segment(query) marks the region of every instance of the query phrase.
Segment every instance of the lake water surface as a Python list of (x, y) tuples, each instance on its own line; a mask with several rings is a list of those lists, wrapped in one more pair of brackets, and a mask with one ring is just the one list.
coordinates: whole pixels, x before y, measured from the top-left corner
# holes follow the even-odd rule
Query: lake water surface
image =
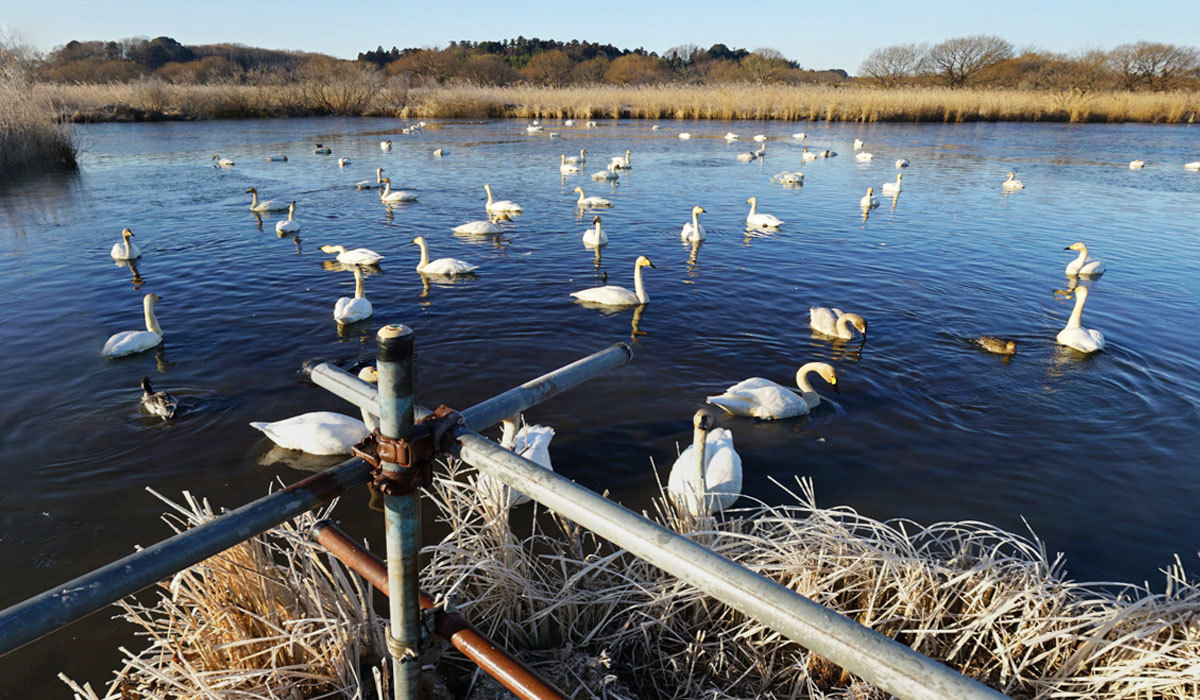
[[(382, 323), (406, 322), (418, 335), (420, 402), (463, 407), (618, 340), (632, 343), (634, 362), (532, 410), (527, 418), (558, 430), (550, 451), (557, 471), (639, 510), (658, 492), (650, 461), (669, 467), (706, 396), (753, 375), (788, 384), (805, 361), (834, 362), (843, 392), (836, 399), (804, 418), (767, 424), (726, 417), (746, 469), (745, 493), (776, 504), (791, 498), (770, 481), (811, 477), (820, 505), (845, 504), (874, 517), (984, 521), (1019, 532), (1029, 525), (1078, 580), (1158, 581), (1176, 552), (1194, 575), (1200, 528), (1200, 314), (1200, 176), (1180, 166), (1200, 157), (1200, 131), (1188, 126), (1003, 124), (830, 126), (762, 123), (601, 122), (596, 129), (547, 126), (563, 136), (526, 135), (524, 122), (440, 122), (407, 137), (393, 119), (301, 119), (270, 121), (95, 125), (78, 128), (84, 151), (80, 174), (22, 182), (0, 192), (0, 339), (8, 363), (0, 376), (0, 561), (1, 608), (163, 538), (162, 505), (144, 487), (176, 497), (183, 488), (228, 508), (265, 494), (273, 481), (301, 478), (248, 423), (317, 410), (356, 412), (296, 374), (305, 358), (367, 358)], [(0, 695), (49, 697), (64, 692), (54, 673), (102, 683), (117, 662), (116, 644), (141, 644), (104, 612), (0, 660)], [(1092, 286), (1083, 324), (1107, 335), (1107, 350), (1087, 358), (1053, 343), (1072, 308), (1064, 247), (1083, 240), (1109, 268)], [(365, 282), (376, 316), (340, 332), (331, 316), (335, 299), (353, 293), (353, 275), (327, 266), (321, 243), (370, 247), (388, 257)], [(629, 286), (638, 254), (655, 262), (644, 274), (650, 298), (631, 340), (632, 310), (604, 312), (571, 303), (569, 292), (607, 282)], [(163, 348), (114, 361), (99, 355), (109, 334), (141, 326), (141, 296), (161, 294), (158, 315), (167, 336)], [(859, 312), (870, 321), (867, 343), (834, 344), (808, 331), (808, 306), (820, 304)], [(526, 208), (497, 239), (454, 237), (450, 227), (484, 215), (483, 182)], [(417, 272), (416, 234), (429, 240), (432, 257), (453, 256), (481, 265), (477, 278), (425, 285)], [(253, 185), (264, 197), (298, 201), (300, 241), (275, 236), (272, 214), (259, 228), (243, 190)], [(579, 241), (593, 214), (579, 215), (571, 190), (577, 185), (616, 204), (601, 214), (610, 242), (599, 261)], [(141, 376), (186, 399), (190, 412), (166, 424), (139, 411)], [(378, 167), (421, 201), (391, 209), (351, 185)], [(382, 544), (381, 521), (358, 492), (344, 499), (338, 515), (350, 531)], [(857, 205), (866, 188), (893, 179), (898, 157), (908, 157), (903, 194), (863, 218)], [(749, 195), (786, 223), (779, 232), (746, 234), (743, 225)], [(694, 204), (704, 206), (708, 240), (694, 252), (678, 235)], [(124, 226), (144, 252), (135, 273), (108, 257)], [(629, 147), (634, 168), (614, 187), (587, 178)], [(1007, 361), (970, 344), (980, 333), (1014, 338), (1020, 351)], [(803, 165), (792, 133), (802, 128), (810, 148), (831, 148), (841, 155)], [(559, 153), (590, 152), (583, 176), (559, 177)], [(738, 163), (755, 133), (770, 135), (765, 162)], [(805, 172), (803, 188), (783, 188), (770, 178), (783, 170)], [(999, 183), (1014, 169), (1028, 189), (1005, 195)], [(864, 165), (850, 151), (856, 136), (876, 158)], [(210, 167), (214, 152), (237, 161), (231, 170)], [(333, 148), (332, 158), (310, 154), (317, 140)], [(729, 145), (718, 137), (731, 129), (746, 140)], [(1125, 167), (1136, 156), (1150, 164), (1138, 172)], [(264, 160), (282, 150), (286, 164)]]

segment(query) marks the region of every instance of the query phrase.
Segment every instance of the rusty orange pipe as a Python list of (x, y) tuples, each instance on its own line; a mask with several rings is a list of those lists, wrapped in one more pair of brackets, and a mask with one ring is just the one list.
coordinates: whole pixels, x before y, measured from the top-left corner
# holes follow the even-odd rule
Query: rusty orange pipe
[[(567, 700), (567, 697), (527, 666), (496, 645), (460, 615), (436, 609), (433, 620), (435, 633), (447, 639), (467, 657), (506, 688), (521, 698), (531, 700)], [(316, 540), (348, 567), (361, 575), (377, 589), (386, 595), (388, 591), (386, 566), (383, 561), (356, 543), (328, 520), (314, 524), (313, 531)], [(434, 601), (425, 593), (420, 592), (420, 608), (435, 609)]]

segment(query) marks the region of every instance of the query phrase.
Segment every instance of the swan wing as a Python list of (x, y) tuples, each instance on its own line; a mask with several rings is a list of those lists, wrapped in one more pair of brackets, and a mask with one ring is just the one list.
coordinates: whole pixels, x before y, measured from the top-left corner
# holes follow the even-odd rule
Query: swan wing
[(316, 455), (333, 455), (349, 453), (351, 447), (367, 436), (368, 430), (361, 420), (331, 412), (312, 412), (275, 422), (251, 422), (251, 426), (261, 431), (276, 444), (283, 448), (297, 450)]
[(117, 333), (111, 336), (106, 342), (102, 351), (103, 355), (109, 357), (118, 357), (141, 352), (159, 345), (162, 341), (162, 335), (148, 330), (131, 330)]
[(419, 271), (425, 274), (436, 275), (449, 275), (466, 274), (478, 269), (479, 266), (467, 262), (462, 260), (450, 258), (442, 258), (430, 262)]
[(548, 451), (549, 445), (555, 433), (552, 427), (539, 425), (527, 425), (517, 433), (514, 444), (514, 450), (523, 457), (535, 462), (553, 472)]
[(367, 265), (373, 265), (381, 261), (385, 257), (369, 249), (363, 248), (359, 248), (338, 254), (337, 258), (339, 262), (346, 264)]
[(640, 303), (635, 293), (623, 287), (612, 285), (591, 288), (571, 293), (572, 297), (583, 302), (614, 306), (636, 305)]
[(810, 307), (810, 328), (821, 333), (828, 335), (836, 335), (836, 324), (837, 316), (841, 315), (838, 310), (824, 307)]
[(373, 315), (373, 307), (370, 301), (365, 298), (343, 297), (338, 299), (335, 304), (334, 315), (335, 320), (344, 323), (351, 323), (368, 318)]
[(789, 389), (769, 380), (755, 377), (731, 386), (723, 395), (707, 398), (708, 402), (719, 406), (732, 413), (767, 420), (792, 417), (808, 413), (810, 406), (801, 397)]

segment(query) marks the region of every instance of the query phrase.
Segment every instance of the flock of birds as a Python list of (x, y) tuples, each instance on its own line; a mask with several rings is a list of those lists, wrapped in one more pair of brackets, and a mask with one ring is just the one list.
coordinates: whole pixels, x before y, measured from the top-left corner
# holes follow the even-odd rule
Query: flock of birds
[[(711, 428), (712, 418), (703, 410), (696, 415), (694, 441), (675, 461), (668, 480), (668, 493), (695, 512), (725, 509), (737, 499), (741, 490), (741, 463), (728, 428)], [(795, 389), (758, 376), (747, 379), (706, 400), (729, 414), (763, 420), (787, 419), (808, 414), (824, 401), (809, 381), (815, 375), (840, 394), (836, 367), (826, 362), (807, 362), (795, 372)], [(375, 417), (364, 411), (361, 419), (329, 412), (312, 412), (279, 421), (250, 423), (281, 447), (318, 455), (345, 454), (377, 425)], [(320, 248), (355, 273), (355, 293), (335, 300), (332, 316), (340, 325), (370, 319), (374, 309), (365, 294), (363, 268), (378, 265), (385, 257), (371, 249), (325, 245)], [(650, 302), (643, 280), (643, 268), (655, 266), (644, 254), (634, 261), (633, 289), (610, 284), (572, 292), (570, 296), (582, 304), (606, 307), (639, 307)], [(153, 293), (143, 296), (144, 328), (112, 334), (101, 350), (106, 357), (119, 357), (149, 350), (163, 343), (163, 331), (154, 312), (160, 297)], [(552, 470), (548, 448), (555, 431), (545, 426), (519, 426), (521, 416), (505, 421), (501, 444)], [(810, 307), (810, 328), (822, 336), (838, 340), (866, 339), (868, 325), (865, 317), (835, 307)], [(1104, 335), (1081, 324), (1088, 288), (1076, 286), (1074, 308), (1065, 327), (1057, 334), (1057, 343), (1085, 354), (1104, 349)], [(503, 231), (497, 222), (524, 211), (515, 201), (494, 199), (490, 185), (484, 183), (486, 219), (470, 221), (453, 228), (454, 233), (495, 236)], [(479, 265), (450, 257), (430, 259), (429, 244), (422, 235), (411, 240), (421, 250), (416, 269), (422, 276), (449, 277), (473, 274)], [(299, 233), (302, 223), (295, 218), (297, 201), (263, 200), (252, 186), (249, 209), (256, 214), (287, 211), (288, 216), (275, 224), (279, 235)], [(1078, 241), (1065, 249), (1079, 253), (1064, 269), (1069, 278), (1096, 278), (1106, 270), (1102, 261), (1090, 257), (1087, 245)], [(165, 392), (155, 392), (148, 378), (142, 380), (142, 405), (150, 413), (168, 420), (177, 414), (178, 401)], [(383, 204), (417, 201), (416, 193), (393, 189), (381, 166), (374, 179), (354, 183), (360, 190), (377, 190)], [(756, 197), (748, 198), (747, 228), (774, 231), (785, 224), (778, 217), (758, 211)], [(611, 158), (604, 170), (591, 175), (594, 180), (614, 180), (633, 167), (631, 149)], [(679, 232), (683, 242), (699, 242), (707, 236), (699, 217), (707, 211), (697, 204)], [(111, 250), (112, 259), (131, 261), (143, 255), (127, 227)], [(481, 475), (479, 487), (511, 507), (523, 502), (524, 496)], [(583, 245), (598, 249), (609, 241), (598, 213), (582, 236)], [(1016, 353), (1015, 341), (983, 335), (974, 341), (985, 350), (1006, 355)], [(584, 211), (612, 208), (610, 199), (586, 195), (582, 187), (575, 187), (577, 208)], [(589, 158), (585, 148), (576, 156), (559, 155), (562, 175), (580, 173)], [(767, 136), (758, 134), (753, 140), (762, 144), (756, 151), (739, 154), (737, 160), (747, 162), (765, 158)], [(785, 185), (803, 185), (802, 172), (783, 172), (773, 179)], [(835, 151), (801, 149), (801, 161), (835, 157)], [(882, 184), (882, 192), (895, 197), (901, 190), (903, 173), (897, 173), (895, 180)], [(1011, 171), (1000, 187), (1006, 191), (1023, 189), (1025, 185)], [(859, 203), (864, 212), (879, 205), (872, 186)], [(856, 160), (869, 161), (874, 157), (857, 138), (853, 146)], [(358, 375), (366, 382), (376, 381), (375, 368), (366, 366)], [(232, 159), (213, 155), (214, 167), (235, 167)], [(331, 155), (331, 148), (317, 143), (313, 155)], [(541, 133), (543, 126), (534, 121), (526, 129), (529, 134)], [(897, 171), (910, 166), (908, 158), (895, 160)], [(266, 160), (286, 162), (289, 156), (279, 153)], [(392, 151), (391, 140), (379, 143), (381, 151)], [(425, 127), (423, 122), (404, 129), (407, 134)], [(1136, 159), (1128, 167), (1140, 170), (1146, 163)], [(722, 138), (730, 142), (741, 139), (731, 131)], [(1190, 170), (1200, 170), (1199, 161), (1184, 165)], [(801, 143), (807, 136), (799, 132), (791, 137)], [(343, 168), (351, 162), (343, 156), (337, 163)], [(691, 133), (682, 132), (679, 139), (692, 139)], [(439, 157), (447, 152), (439, 147), (433, 154)]]

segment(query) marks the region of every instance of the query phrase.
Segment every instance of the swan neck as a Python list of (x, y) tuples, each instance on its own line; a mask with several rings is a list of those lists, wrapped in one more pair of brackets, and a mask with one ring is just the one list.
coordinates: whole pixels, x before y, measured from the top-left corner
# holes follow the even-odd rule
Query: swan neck
[[(390, 182), (383, 182), (384, 189), (381, 193), (381, 198), (386, 198), (390, 191)], [(379, 181), (382, 182), (382, 180)]]
[(295, 204), (289, 205), (288, 221), (290, 222), (294, 221)]
[(355, 298), (360, 299), (365, 298), (364, 281), (363, 273), (361, 267), (356, 265), (354, 269), (355, 279)]
[(1075, 304), (1067, 324), (1068, 327), (1080, 327), (1082, 314), (1086, 296), (1076, 293), (1076, 299)]
[(421, 251), (421, 255), (420, 262), (417, 268), (418, 271), (422, 270), (429, 262), (428, 249), (425, 241), (421, 240), (418, 244)]
[(485, 185), (485, 190), (487, 194), (487, 206), (490, 207), (494, 202), (492, 193), (489, 185)]
[(750, 216), (756, 216), (756, 205), (757, 203), (755, 199), (752, 199), (750, 202), (751, 209), (750, 210)]
[(132, 258), (131, 249), (131, 243), (129, 237), (126, 235), (123, 239), (124, 249), (124, 254), (126, 259)]
[(836, 335), (840, 338), (850, 338), (854, 335), (850, 328), (851, 322), (851, 318), (849, 314), (843, 314), (842, 316), (838, 317), (835, 323), (835, 327)]
[(154, 312), (154, 300), (147, 298), (144, 302), (144, 312), (146, 327), (148, 331), (161, 335), (163, 334), (162, 330)]
[(693, 449), (695, 454), (695, 476), (694, 485), (698, 499), (703, 499), (705, 493), (707, 488), (705, 476), (706, 456), (706, 444), (707, 430), (696, 426), (694, 433)]
[(699, 232), (698, 213), (693, 209), (692, 215), (692, 219), (694, 234), (698, 237)]
[(640, 304), (648, 303), (648, 296), (645, 291), (642, 275), (642, 266), (635, 264), (635, 272), (634, 276), (635, 290), (635, 294)]
[(808, 374), (815, 370), (811, 365), (804, 365), (798, 370), (796, 380), (798, 385), (803, 395), (815, 392), (808, 380)]
[(1086, 263), (1088, 256), (1088, 251), (1085, 245), (1079, 252), (1076, 262), (1080, 268)]
[(252, 201), (251, 208), (257, 208), (259, 204), (259, 197), (257, 192), (252, 192)]
[(502, 447), (511, 450), (515, 447), (516, 443), (517, 425), (516, 420), (509, 418), (502, 422), (503, 431), (500, 443)]

